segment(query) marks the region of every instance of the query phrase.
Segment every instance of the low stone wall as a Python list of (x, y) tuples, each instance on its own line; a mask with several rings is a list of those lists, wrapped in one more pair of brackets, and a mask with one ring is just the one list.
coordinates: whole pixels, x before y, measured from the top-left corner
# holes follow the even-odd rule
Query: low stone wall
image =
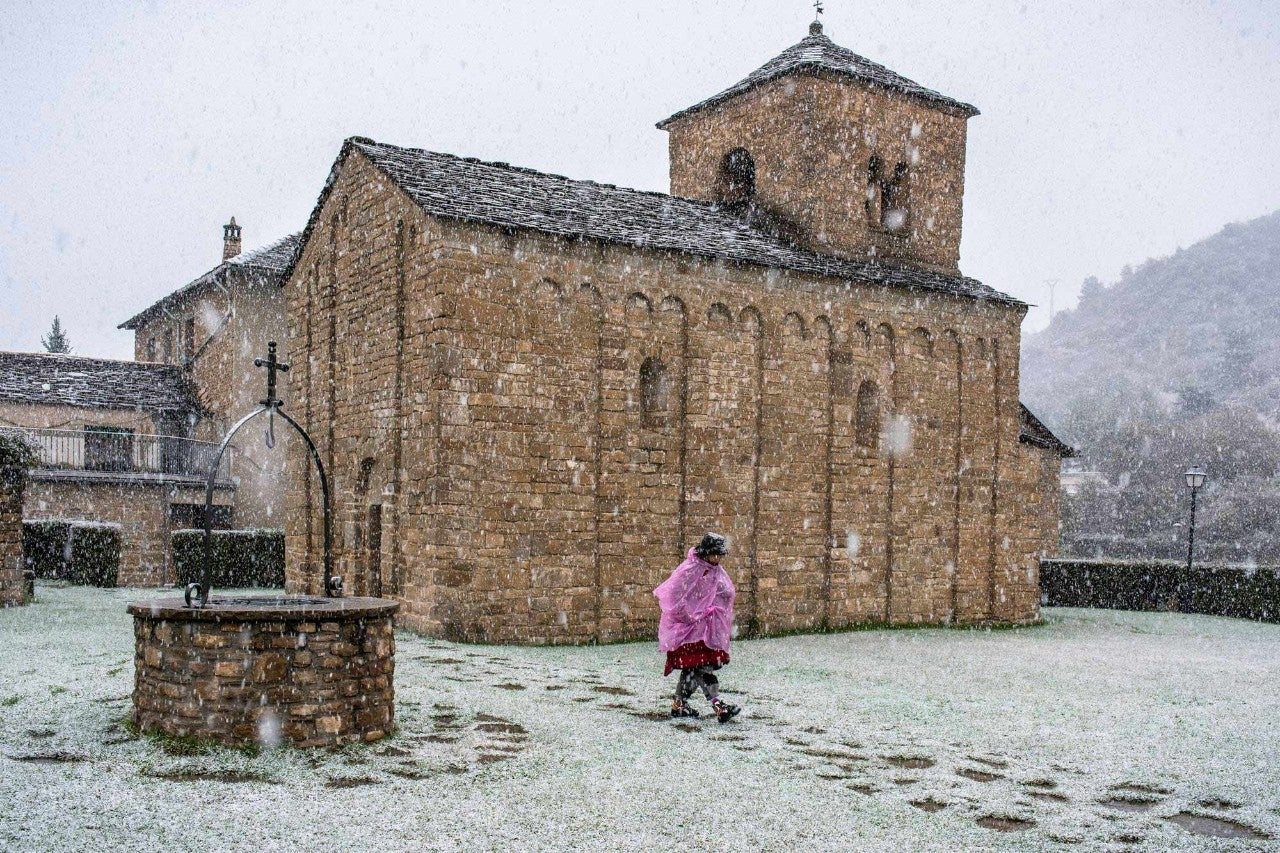
[(34, 592), (33, 588), (29, 589), (24, 576), (23, 543), (23, 507), (29, 467), (36, 462), (32, 450), (22, 441), (7, 434), (0, 434), (0, 606), (23, 605)]
[(14, 606), (27, 603), (27, 588), (23, 573), (23, 509), (25, 474), (23, 469), (5, 465), (0, 461), (0, 607)]
[(381, 739), (394, 728), (394, 641), (392, 618), (399, 604), (385, 599), (350, 598), (342, 599), (274, 599), (276, 606), (247, 606), (244, 599), (213, 599), (205, 609), (187, 608), (179, 598), (132, 603), (127, 610), (134, 616), (136, 648), (133, 722), (143, 731), (210, 739), (232, 746), (290, 744), (303, 747), (328, 746)]

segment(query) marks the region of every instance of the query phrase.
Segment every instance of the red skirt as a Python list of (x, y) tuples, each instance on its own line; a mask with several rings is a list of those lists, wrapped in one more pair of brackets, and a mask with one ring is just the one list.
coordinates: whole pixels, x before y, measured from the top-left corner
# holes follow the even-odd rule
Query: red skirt
[(717, 667), (729, 663), (730, 657), (727, 651), (708, 648), (702, 640), (691, 643), (686, 643), (667, 653), (663, 676), (669, 675), (675, 669), (690, 669), (709, 664)]

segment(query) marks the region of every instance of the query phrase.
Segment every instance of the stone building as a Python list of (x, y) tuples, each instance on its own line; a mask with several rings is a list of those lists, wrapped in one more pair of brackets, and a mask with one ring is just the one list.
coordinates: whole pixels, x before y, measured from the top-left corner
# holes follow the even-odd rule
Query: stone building
[[(355, 138), (345, 141), (284, 279), (293, 367), (289, 408), (317, 439), (338, 495), (337, 562), (350, 591), (398, 597), (404, 624), (430, 633), (500, 642), (575, 642), (649, 636), (658, 617), (652, 589), (706, 529), (730, 536), (740, 629), (760, 633), (873, 623), (1023, 622), (1038, 618), (1038, 554), (1048, 546), (1046, 476), (1063, 449), (1032, 430), (1018, 399), (1019, 329), (1027, 306), (958, 272), (967, 120), (978, 110), (908, 80), (831, 42), (815, 23), (808, 36), (736, 85), (659, 123), (669, 133), (671, 194), (644, 192)], [(317, 487), (300, 465), (290, 494), (288, 584), (295, 591), (316, 591), (320, 549)]]
[[(39, 466), (30, 472), (23, 497), (23, 518), (34, 520), (92, 521), (119, 525), (122, 536), (118, 582), (121, 586), (172, 583), (174, 579), (170, 545), (170, 532), (203, 516), (206, 472), (217, 446), (190, 438), (204, 412), (191, 386), (179, 367), (90, 358), (58, 354), (0, 353), (0, 432), (20, 438), (36, 452)], [(223, 527), (235, 496), (229, 459), (215, 485), (215, 503)]]
[[(177, 365), (186, 371), (206, 416), (196, 429), (196, 437), (218, 443), (237, 420), (255, 407), (262, 395), (262, 376), (252, 368), (253, 359), (265, 352), (268, 340), (285, 340), (284, 302), (280, 287), (281, 274), (297, 247), (299, 235), (291, 235), (259, 249), (242, 252), (242, 231), (233, 216), (225, 228), (221, 263), (119, 325), (135, 333), (135, 360)], [(280, 444), (274, 449), (266, 447), (261, 428), (239, 434), (233, 443), (235, 494), (234, 523), (236, 527), (283, 527), (284, 460), (291, 437), (283, 430), (278, 433)], [(288, 374), (280, 378), (287, 399)]]

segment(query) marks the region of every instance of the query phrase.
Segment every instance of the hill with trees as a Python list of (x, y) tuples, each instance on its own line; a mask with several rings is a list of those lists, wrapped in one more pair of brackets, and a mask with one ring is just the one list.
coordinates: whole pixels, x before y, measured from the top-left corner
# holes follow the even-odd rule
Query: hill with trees
[(1197, 540), (1204, 545), (1202, 556), (1235, 561), (1280, 560), (1280, 270), (1280, 212), (1232, 226), (1170, 256), (1125, 269), (1118, 281), (1106, 286), (1095, 278), (1086, 280), (1077, 309), (1056, 314), (1048, 328), (1023, 340), (1022, 396), (1032, 410), (1081, 453), (1081, 465), (1101, 473), (1106, 480), (1064, 500), (1064, 549), (1078, 554), (1116, 556), (1177, 556), (1185, 550), (1188, 493), (1180, 472), (1197, 463), (1210, 473), (1197, 518)]

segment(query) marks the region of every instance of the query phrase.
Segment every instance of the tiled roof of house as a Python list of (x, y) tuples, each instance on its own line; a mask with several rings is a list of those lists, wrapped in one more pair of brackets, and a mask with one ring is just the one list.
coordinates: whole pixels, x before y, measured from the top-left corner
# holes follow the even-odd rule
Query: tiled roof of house
[(1020, 404), (1020, 422), (1019, 441), (1052, 451), (1062, 458), (1071, 458), (1077, 456), (1077, 451), (1057, 438), (1024, 404)]
[(953, 99), (915, 83), (885, 67), (836, 44), (822, 33), (821, 24), (814, 24), (807, 37), (790, 47), (739, 82), (717, 94), (677, 113), (658, 123), (658, 128), (664, 128), (681, 117), (720, 103), (766, 82), (788, 74), (803, 71), (834, 74), (854, 79), (867, 84), (900, 92), (960, 112), (969, 118), (980, 112), (973, 105)]
[(135, 409), (176, 412), (200, 410), (200, 405), (178, 366), (100, 359), (58, 354), (0, 352), (0, 400), (43, 405), (59, 405), (94, 408)]
[(754, 227), (735, 214), (710, 203), (569, 178), (518, 167), (379, 143), (355, 136), (345, 143), (301, 241), (304, 245), (339, 170), (352, 149), (360, 151), (428, 214), (515, 229), (529, 229), (575, 239), (585, 239), (793, 270), (854, 281), (1022, 304), (972, 278), (929, 271), (885, 261), (849, 260), (803, 250)]
[(288, 268), (301, 240), (301, 233), (295, 233), (262, 247), (241, 253), (225, 261), (181, 288), (166, 296), (123, 323), (117, 328), (124, 329), (133, 329), (152, 316), (222, 280), (228, 271), (239, 269), (257, 275), (269, 281), (278, 280)]

